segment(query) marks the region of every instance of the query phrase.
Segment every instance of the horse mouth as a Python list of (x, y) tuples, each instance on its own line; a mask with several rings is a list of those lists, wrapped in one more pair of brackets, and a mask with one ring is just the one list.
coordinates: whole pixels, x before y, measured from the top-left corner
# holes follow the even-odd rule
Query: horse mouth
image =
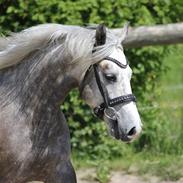
[(116, 140), (120, 140), (127, 143), (129, 143), (134, 139), (127, 137), (129, 136), (125, 135), (119, 133), (119, 129), (117, 129), (117, 130), (111, 129), (112, 133), (110, 133)]
[(117, 120), (113, 121), (115, 120), (109, 120), (108, 125), (109, 123), (109, 128), (110, 134), (111, 136), (118, 140), (120, 140), (124, 142), (129, 143), (133, 141), (133, 138), (129, 137), (131, 136), (126, 135), (120, 131), (118, 124), (118, 121)]
[(133, 139), (128, 137), (128, 136), (125, 135), (120, 137), (121, 141), (128, 143), (132, 142)]
[(117, 120), (108, 119), (108, 126), (109, 132), (111, 136), (118, 140), (120, 139), (120, 135), (119, 131), (118, 124)]

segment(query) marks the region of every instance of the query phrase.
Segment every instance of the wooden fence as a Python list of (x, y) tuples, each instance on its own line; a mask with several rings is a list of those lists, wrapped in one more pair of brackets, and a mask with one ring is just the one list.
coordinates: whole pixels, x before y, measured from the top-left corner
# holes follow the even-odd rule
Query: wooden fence
[[(147, 26), (140, 26), (135, 28), (129, 27), (129, 30), (128, 35), (123, 43), (124, 47), (128, 48), (132, 48), (145, 46), (152, 45), (161, 45), (174, 44), (183, 43), (183, 23), (176, 23), (172, 24), (163, 25)], [(120, 36), (122, 33), (122, 29), (118, 29), (113, 29), (112, 30), (116, 35)]]

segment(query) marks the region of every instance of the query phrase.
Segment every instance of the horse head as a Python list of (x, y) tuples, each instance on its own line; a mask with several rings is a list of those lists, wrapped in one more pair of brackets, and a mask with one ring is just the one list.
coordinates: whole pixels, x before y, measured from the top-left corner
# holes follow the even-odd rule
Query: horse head
[[(136, 99), (132, 92), (130, 82), (132, 75), (132, 71), (128, 63), (123, 51), (123, 47), (119, 44), (118, 44), (113, 47), (111, 52), (109, 55), (98, 62), (90, 66), (82, 80), (80, 87), (81, 96), (86, 102), (94, 111), (96, 115), (107, 123), (108, 129), (110, 134), (117, 139), (121, 139), (123, 141), (129, 142), (136, 138), (140, 134), (141, 130), (141, 122), (138, 111), (136, 105)], [(106, 41), (107, 33), (106, 29), (104, 25), (100, 25), (96, 28), (95, 41), (93, 52), (95, 52), (95, 48), (105, 46)], [(126, 25), (123, 30), (122, 39), (119, 40), (120, 43), (125, 39), (127, 32), (128, 27)]]

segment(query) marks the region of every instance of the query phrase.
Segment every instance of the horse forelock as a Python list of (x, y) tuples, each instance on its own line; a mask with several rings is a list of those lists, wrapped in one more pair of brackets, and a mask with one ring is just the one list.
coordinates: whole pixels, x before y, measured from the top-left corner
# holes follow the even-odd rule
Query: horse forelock
[[(112, 47), (118, 44), (118, 40), (108, 29), (107, 33), (107, 37), (106, 44), (102, 46), (95, 47), (95, 52), (93, 52), (93, 46), (95, 42), (95, 30), (83, 28), (78, 26), (66, 26), (58, 24), (44, 24), (40, 25), (24, 30), (19, 33), (14, 33), (7, 37), (0, 38), (0, 69), (12, 66), (21, 62), (28, 55), (32, 52), (39, 49), (43, 49), (45, 47), (50, 47), (54, 46), (54, 50), (58, 51), (55, 53), (64, 53), (69, 55), (72, 59), (66, 64), (77, 64), (81, 66), (84, 71), (91, 65), (101, 60), (112, 52)], [(58, 55), (56, 55), (52, 48), (52, 55), (51, 60), (58, 59)], [(45, 54), (50, 54), (48, 50)]]

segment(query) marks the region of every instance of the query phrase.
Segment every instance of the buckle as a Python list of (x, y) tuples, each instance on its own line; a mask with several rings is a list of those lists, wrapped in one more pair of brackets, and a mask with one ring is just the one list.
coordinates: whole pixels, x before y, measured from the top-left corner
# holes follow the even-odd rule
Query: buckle
[(111, 120), (115, 120), (113, 121), (117, 120), (116, 111), (113, 107), (107, 107), (109, 108), (105, 108), (104, 111), (104, 115)]
[(99, 118), (102, 119), (103, 119), (104, 112), (104, 108), (99, 105), (100, 106), (95, 107), (93, 110), (94, 115)]

